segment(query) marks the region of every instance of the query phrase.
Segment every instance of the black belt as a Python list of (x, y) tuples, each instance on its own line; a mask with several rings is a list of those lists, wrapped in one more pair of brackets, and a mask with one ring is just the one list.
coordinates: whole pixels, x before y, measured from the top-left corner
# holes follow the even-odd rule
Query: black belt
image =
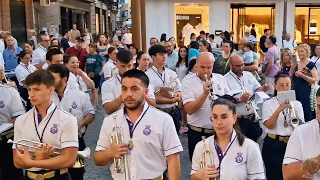
[(254, 120), (255, 120), (255, 115), (253, 114), (249, 114), (251, 115), (246, 115), (238, 116), (239, 119)]

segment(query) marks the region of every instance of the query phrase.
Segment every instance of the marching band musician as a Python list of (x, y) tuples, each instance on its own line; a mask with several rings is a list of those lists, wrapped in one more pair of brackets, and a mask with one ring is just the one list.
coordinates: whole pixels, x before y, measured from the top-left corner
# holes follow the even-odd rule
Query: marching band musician
[[(262, 151), (262, 155), (264, 160), (266, 170), (266, 174), (268, 179), (277, 180), (283, 180), (282, 171), (282, 164), (288, 140), (294, 128), (290, 124), (290, 118), (293, 118), (290, 112), (289, 108), (291, 108), (290, 103), (280, 103), (278, 97), (276, 96), (264, 102), (262, 110), (263, 118), (263, 122), (266, 127), (267, 136), (265, 137)], [(277, 93), (291, 90), (291, 79), (289, 73), (279, 72), (275, 77), (275, 88)], [(301, 119), (304, 123), (304, 117), (302, 105), (299, 101), (292, 101), (293, 109), (297, 117), (294, 117)]]
[[(215, 134), (204, 141), (198, 142), (195, 148), (192, 160), (191, 180), (205, 180), (217, 178), (224, 180), (234, 179), (241, 180), (258, 180), (265, 179), (264, 168), (263, 162), (258, 144), (243, 135), (240, 131), (240, 129), (236, 123), (237, 119), (236, 110), (236, 106), (237, 100), (227, 94), (213, 101), (212, 114), (211, 119)], [(207, 154), (207, 158), (202, 157), (205, 152), (204, 148), (204, 143), (207, 148), (205, 148), (211, 152)], [(201, 166), (206, 165), (206, 168)]]
[[(242, 133), (247, 137), (255, 141), (261, 136), (262, 132), (259, 122), (255, 122), (255, 115), (254, 111), (253, 102), (248, 102), (250, 97), (257, 91), (266, 91), (269, 87), (266, 85), (261, 86), (254, 76), (249, 72), (244, 70), (244, 63), (241, 57), (237, 55), (234, 55), (230, 57), (229, 67), (230, 65), (230, 70), (225, 76), (226, 80), (228, 83), (229, 88), (233, 90), (238, 90), (242, 92), (236, 96), (239, 100), (241, 102), (237, 104), (237, 108), (238, 122)], [(247, 109), (245, 102), (249, 107)]]
[[(71, 89), (72, 88), (67, 88), (67, 84), (69, 75), (69, 71), (67, 67), (61, 64), (56, 64), (48, 67), (47, 71), (51, 72), (55, 79), (55, 92), (51, 96), (53, 102), (60, 108), (68, 112), (76, 117), (78, 121), (79, 145), (79, 151), (83, 151), (86, 147), (84, 140), (84, 136), (87, 126), (93, 121), (95, 117), (95, 113), (94, 108), (90, 101), (89, 97), (84, 92)], [(69, 168), (69, 172), (71, 176), (71, 179), (78, 180), (82, 180), (85, 171), (84, 167), (80, 168)]]
[(169, 114), (173, 119), (176, 129), (177, 133), (179, 132), (180, 128), (181, 115), (178, 106), (178, 102), (181, 102), (181, 93), (180, 95), (181, 88), (181, 84), (179, 79), (176, 73), (170, 69), (165, 67), (166, 61), (165, 54), (166, 56), (166, 50), (164, 46), (158, 45), (154, 45), (148, 50), (149, 54), (153, 60), (153, 66), (147, 70), (146, 74), (149, 76), (150, 83), (155, 90), (157, 90), (161, 87), (166, 86), (173, 86), (173, 92), (159, 90), (159, 94), (155, 94), (156, 103), (156, 107), (161, 110)]
[[(20, 150), (19, 146), (15, 144), (13, 146), (13, 151), (14, 163), (17, 168), (27, 169), (26, 174), (26, 180), (42, 179), (69, 180), (71, 179), (67, 168), (73, 166), (77, 158), (78, 144), (78, 134), (77, 121), (75, 117), (55, 105), (51, 100), (51, 96), (55, 89), (54, 87), (55, 81), (53, 75), (49, 72), (41, 69), (34, 72), (27, 77), (25, 81), (28, 91), (31, 103), (34, 107), (26, 113), (18, 117), (15, 122), (14, 133), (14, 141), (17, 142), (20, 140), (25, 139), (42, 143), (42, 148), (35, 150), (35, 152), (31, 154), (26, 146), (23, 146), (23, 150)], [(54, 157), (51, 157), (52, 153), (57, 151), (56, 148), (61, 150), (60, 154)]]
[[(180, 162), (179, 153), (183, 150), (174, 126), (173, 120), (169, 115), (158, 110), (146, 102), (145, 98), (148, 94), (149, 79), (146, 74), (139, 70), (133, 69), (124, 73), (122, 79), (122, 84), (121, 97), (124, 104), (123, 108), (105, 118), (101, 129), (99, 138), (94, 156), (94, 163), (99, 166), (104, 166), (108, 164), (112, 161), (110, 168), (113, 179), (118, 180), (138, 180), (145, 179), (160, 180), (168, 165), (168, 172), (170, 180), (180, 180)], [(117, 173), (113, 170), (116, 166), (114, 162), (117, 157), (119, 160), (122, 155), (127, 157), (126, 165), (129, 174), (126, 178), (124, 173)], [(121, 127), (123, 134), (123, 143), (117, 145), (115, 141), (111, 142), (112, 136), (118, 132), (114, 131), (115, 126)]]
[(213, 129), (212, 124), (208, 118), (210, 115), (210, 105), (212, 101), (219, 98), (213, 94), (219, 95), (223, 95), (229, 92), (229, 88), (225, 79), (222, 75), (218, 74), (212, 72), (215, 59), (212, 53), (202, 52), (196, 61), (197, 72), (190, 76), (186, 76), (183, 81), (182, 88), (182, 98), (185, 110), (187, 113), (187, 119), (189, 128), (188, 133), (188, 140), (189, 156), (191, 160), (192, 158), (193, 152), (196, 145), (201, 139), (202, 136), (210, 137), (213, 133)]
[[(17, 117), (25, 113), (25, 110), (18, 92), (15, 88), (1, 84), (0, 85), (0, 126), (6, 123), (14, 123)], [(6, 130), (4, 134), (0, 133), (0, 179), (5, 180), (23, 180), (23, 171), (15, 167), (13, 163), (13, 157), (12, 146), (6, 142), (8, 139), (12, 139), (13, 133), (7, 132)], [(0, 66), (0, 81), (4, 80), (4, 71), (2, 66)]]
[[(124, 106), (123, 105), (121, 94), (121, 82), (122, 76), (125, 72), (134, 68), (133, 63), (133, 57), (129, 50), (122, 50), (117, 53), (116, 58), (117, 58), (116, 65), (118, 73), (109, 79), (104, 82), (103, 82), (101, 90), (102, 98), (102, 103), (105, 110), (107, 114), (111, 114)], [(146, 96), (146, 100), (150, 105), (155, 106), (155, 99), (152, 87), (150, 84), (148, 88), (149, 89), (148, 94), (148, 96)]]
[(26, 107), (26, 109), (27, 111), (31, 109), (31, 105), (27, 89), (24, 82), (27, 76), (33, 72), (37, 70), (35, 66), (30, 63), (31, 55), (25, 52), (26, 51), (21, 51), (19, 55), (18, 65), (15, 69), (15, 74), (19, 83), (20, 87), (21, 87), (20, 92), (22, 98), (27, 102)]
[(289, 139), (283, 161), (282, 172), (283, 170), (283, 178), (286, 180), (294, 180), (313, 179), (315, 180), (320, 178), (320, 170), (319, 172), (320, 164), (320, 155), (319, 151), (320, 147), (320, 132), (319, 134), (320, 128), (319, 126), (320, 122), (320, 90), (319, 88), (316, 94), (317, 108), (316, 113), (317, 111), (317, 119), (310, 121), (295, 128)]

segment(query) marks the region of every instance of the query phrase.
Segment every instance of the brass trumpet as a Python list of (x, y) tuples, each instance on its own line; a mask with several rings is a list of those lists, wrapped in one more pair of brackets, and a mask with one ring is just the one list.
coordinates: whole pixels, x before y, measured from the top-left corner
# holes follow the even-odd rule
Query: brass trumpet
[[(259, 121), (263, 119), (259, 116), (259, 115), (256, 109), (256, 108), (253, 103), (251, 99), (250, 101), (251, 97), (249, 100), (244, 103), (245, 107), (247, 111), (250, 111), (251, 107), (253, 109), (255, 117), (255, 121)], [(249, 92), (245, 87), (243, 93)]]
[[(211, 88), (209, 95), (210, 99), (214, 100), (213, 99), (214, 95), (213, 92), (213, 91)], [(208, 76), (207, 74), (204, 75), (206, 82), (208, 82), (209, 81)]]
[(176, 80), (179, 78), (177, 77), (172, 80), (164, 84), (164, 86), (160, 87), (156, 90), (155, 91), (155, 95), (162, 96), (161, 91), (162, 90), (169, 92), (169, 91), (173, 91), (175, 87), (176, 88), (178, 85), (178, 84)]
[(289, 109), (289, 114), (290, 116), (288, 124), (294, 129), (298, 126), (304, 123), (301, 119), (297, 117), (295, 110), (293, 106), (293, 105), (292, 101), (288, 102), (285, 103), (289, 103), (291, 106), (291, 110), (289, 107), (288, 111)]
[[(120, 173), (124, 172), (125, 178), (124, 180), (128, 180), (130, 179), (129, 175), (129, 171), (127, 157), (125, 154), (124, 156), (123, 156), (119, 158), (114, 158), (114, 172), (119, 173)], [(114, 126), (112, 135), (110, 139), (111, 139), (111, 144), (114, 140), (115, 141), (117, 145), (125, 143), (124, 142), (124, 135), (123, 130), (121, 127), (117, 126), (117, 122), (116, 119), (117, 115), (115, 115), (113, 116), (114, 120)]]
[[(201, 169), (206, 168), (209, 166), (215, 165), (214, 164), (213, 154), (207, 147), (205, 141), (206, 137), (204, 136), (200, 137), (202, 138), (203, 146), (201, 160), (200, 167)], [(217, 177), (212, 180), (218, 180), (221, 178)]]
[[(30, 148), (28, 150), (33, 156), (34, 154), (36, 149), (38, 149), (40, 150), (44, 144), (39, 142), (25, 139), (22, 139), (16, 142), (15, 142), (10, 139), (7, 142), (7, 143), (14, 144), (18, 147), (16, 148), (22, 149), (22, 147), (26, 147)], [(77, 159), (74, 165), (73, 164), (73, 168), (81, 168), (85, 166), (85, 162), (89, 159), (91, 151), (90, 152), (90, 148), (86, 147), (85, 150), (81, 151), (78, 151)], [(62, 150), (55, 147), (54, 146), (53, 154), (50, 156), (53, 157), (60, 155)]]

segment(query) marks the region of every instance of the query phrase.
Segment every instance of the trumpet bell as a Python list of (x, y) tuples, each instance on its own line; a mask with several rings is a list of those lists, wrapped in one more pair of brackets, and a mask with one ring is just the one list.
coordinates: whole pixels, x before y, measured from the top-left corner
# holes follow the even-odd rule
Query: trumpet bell
[(302, 124), (303, 124), (303, 122), (300, 118), (294, 117), (290, 119), (289, 124), (293, 129)]
[(85, 166), (85, 162), (89, 159), (91, 152), (90, 148), (88, 147), (86, 148), (82, 151), (78, 151), (78, 154), (77, 159), (74, 165), (73, 164), (73, 168), (81, 168)]

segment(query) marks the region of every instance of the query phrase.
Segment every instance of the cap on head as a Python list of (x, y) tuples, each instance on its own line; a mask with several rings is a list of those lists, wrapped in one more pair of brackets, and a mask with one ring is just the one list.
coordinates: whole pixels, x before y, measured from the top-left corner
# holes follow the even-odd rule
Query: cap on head
[(84, 40), (82, 36), (77, 36), (76, 38), (76, 42), (77, 41), (83, 42)]

